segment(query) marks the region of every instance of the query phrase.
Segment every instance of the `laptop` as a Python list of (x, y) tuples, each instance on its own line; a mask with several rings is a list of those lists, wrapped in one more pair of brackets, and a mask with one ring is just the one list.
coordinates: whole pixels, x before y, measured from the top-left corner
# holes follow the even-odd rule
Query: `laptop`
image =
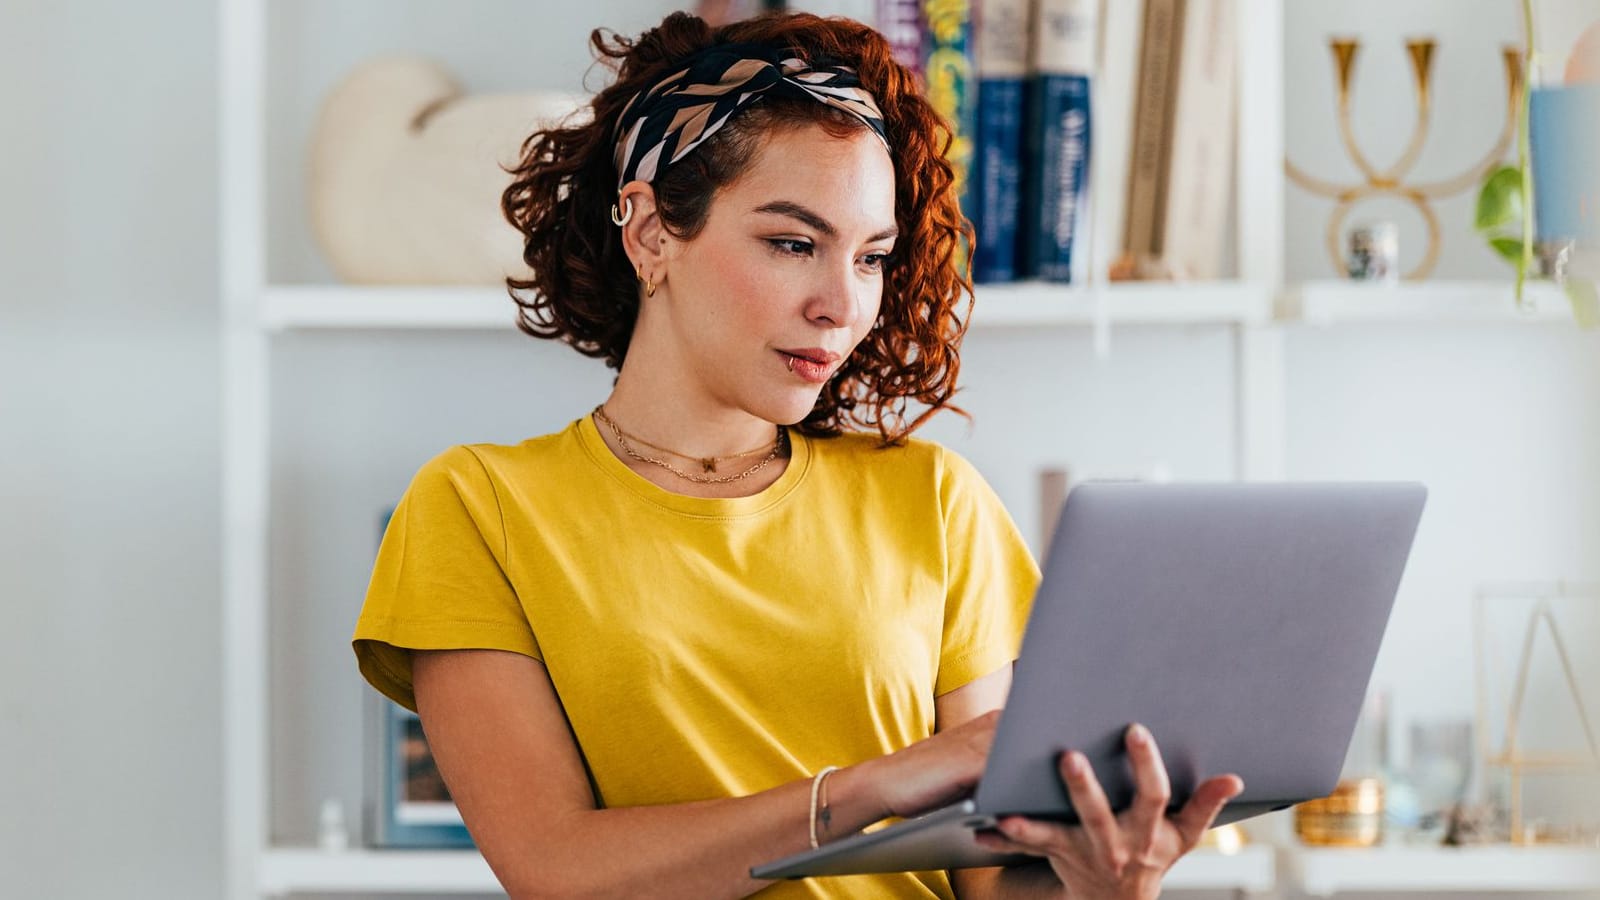
[(975, 795), (954, 805), (752, 868), (752, 877), (770, 879), (999, 865), (1020, 861), (979, 847), (972, 836), (1005, 815), (1018, 814), (1071, 823), (1077, 821), (1056, 765), (1063, 750), (1084, 751), (1114, 810), (1126, 810), (1135, 794), (1122, 738), (1133, 721), (1149, 726), (1163, 754), (1176, 811), (1205, 778), (1231, 772), (1243, 777), (1245, 791), (1221, 810), (1216, 825), (1239, 821), (1332, 793), (1338, 780), (1425, 502), (1426, 488), (1416, 483), (1161, 484), (1089, 482), (1072, 489), (1063, 505), (1028, 621), (1008, 700)]

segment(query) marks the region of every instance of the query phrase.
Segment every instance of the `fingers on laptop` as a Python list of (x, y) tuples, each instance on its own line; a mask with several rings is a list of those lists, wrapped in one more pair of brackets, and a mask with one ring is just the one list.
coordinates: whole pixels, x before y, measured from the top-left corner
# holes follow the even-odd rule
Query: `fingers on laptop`
[(1171, 799), (1171, 787), (1159, 749), (1148, 729), (1138, 723), (1127, 728), (1125, 741), (1132, 767), (1135, 795), (1128, 811), (1128, 839), (1136, 858), (1148, 856), (1155, 851)]
[(1182, 838), (1186, 850), (1198, 845), (1205, 831), (1210, 828), (1223, 807), (1243, 790), (1243, 781), (1236, 775), (1229, 774), (1208, 779), (1198, 786), (1188, 802), (1172, 819)]
[(1072, 751), (1062, 755), (1059, 768), (1082, 828), (1095, 852), (1107, 859), (1114, 859), (1122, 852), (1123, 843), (1118, 822), (1106, 796), (1087, 759), (1081, 752)]

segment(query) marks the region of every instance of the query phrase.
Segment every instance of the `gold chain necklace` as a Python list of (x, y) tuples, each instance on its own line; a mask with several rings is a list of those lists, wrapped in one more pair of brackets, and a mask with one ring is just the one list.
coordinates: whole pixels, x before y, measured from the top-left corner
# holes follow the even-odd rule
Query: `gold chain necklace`
[[(712, 477), (683, 472), (664, 459), (645, 456), (633, 449), (628, 438), (615, 422), (605, 413), (603, 404), (595, 408), (594, 415), (606, 424), (618, 443), (629, 457), (641, 462), (658, 466), (685, 480), (703, 484), (724, 484), (734, 482), (750, 477), (763, 469), (779, 456), (786, 442), (787, 432), (780, 427), (768, 455), (750, 468), (730, 476)], [(633, 439), (639, 443), (657, 450), (686, 458), (699, 459), (707, 471), (715, 471), (716, 460), (733, 459), (759, 452), (760, 448), (728, 456), (704, 458), (694, 457), (650, 444), (638, 438)]]

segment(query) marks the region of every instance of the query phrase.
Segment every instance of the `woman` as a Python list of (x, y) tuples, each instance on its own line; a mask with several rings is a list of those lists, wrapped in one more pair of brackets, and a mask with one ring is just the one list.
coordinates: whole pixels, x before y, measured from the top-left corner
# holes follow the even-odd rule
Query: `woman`
[(1168, 791), (1155, 746), (1140, 728), (1129, 732), (1140, 800), (1117, 817), (1075, 753), (1062, 770), (1085, 827), (1009, 819), (985, 843), (1041, 857), (1032, 867), (819, 879), (771, 885), (749, 878), (749, 867), (848, 834), (885, 817), (916, 815), (969, 793), (982, 769), (1038, 572), (997, 498), (965, 460), (907, 435), (952, 397), (962, 325), (955, 304), (970, 287), (955, 267), (962, 226), (941, 152), (949, 137), (877, 33), (857, 23), (801, 15), (761, 18), (716, 29), (678, 13), (635, 41), (593, 35), (596, 51), (616, 64), (617, 81), (593, 99), (591, 120), (534, 133), (503, 201), (508, 218), (524, 233), (531, 279), (510, 281), (524, 331), (566, 341), (620, 370), (607, 401), (561, 432), (514, 445), (456, 446), (422, 467), (390, 523), (354, 641), (362, 671), (380, 691), (420, 713), (439, 765), (478, 846), (511, 896), (781, 897), (1154, 896), (1162, 874), (1241, 787), (1233, 777), (1208, 781), (1178, 815), (1165, 815)]

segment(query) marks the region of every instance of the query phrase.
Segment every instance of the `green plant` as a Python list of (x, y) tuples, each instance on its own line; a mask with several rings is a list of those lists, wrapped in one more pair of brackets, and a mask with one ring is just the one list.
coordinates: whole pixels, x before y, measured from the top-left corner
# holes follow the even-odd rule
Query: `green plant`
[[(1497, 167), (1488, 174), (1479, 193), (1475, 217), (1475, 227), (1493, 250), (1513, 266), (1516, 274), (1515, 295), (1519, 308), (1527, 309), (1524, 291), (1526, 281), (1534, 276), (1534, 197), (1529, 134), (1529, 113), (1537, 52), (1534, 34), (1532, 0), (1521, 0), (1527, 45), (1523, 59), (1524, 68), (1518, 114), (1517, 164)], [(1574, 317), (1582, 328), (1600, 327), (1600, 292), (1594, 282), (1576, 278), (1564, 278), (1561, 284), (1572, 306)]]

